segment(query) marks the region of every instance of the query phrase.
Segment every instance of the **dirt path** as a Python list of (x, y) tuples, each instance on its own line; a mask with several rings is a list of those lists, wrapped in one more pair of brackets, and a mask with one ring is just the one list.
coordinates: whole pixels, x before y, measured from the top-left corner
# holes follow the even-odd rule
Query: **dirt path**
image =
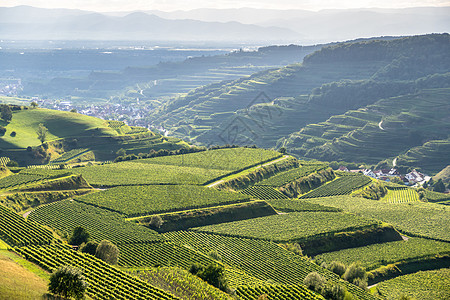
[[(278, 162), (286, 159), (290, 156), (288, 155), (284, 155), (284, 156), (275, 160), (270, 161), (264, 164), (253, 168), (249, 168), (249, 169), (254, 170), (256, 170), (262, 167), (264, 167)], [(226, 178), (225, 178), (212, 183), (206, 186), (207, 187), (213, 187), (222, 183), (225, 182)], [(233, 174), (235, 175), (229, 175), (231, 176), (235, 176), (238, 174)], [(245, 170), (241, 172), (243, 173), (247, 170)]]
[(23, 216), (25, 218), (29, 217), (27, 216), (34, 210), (30, 210), (30, 211), (24, 213)]

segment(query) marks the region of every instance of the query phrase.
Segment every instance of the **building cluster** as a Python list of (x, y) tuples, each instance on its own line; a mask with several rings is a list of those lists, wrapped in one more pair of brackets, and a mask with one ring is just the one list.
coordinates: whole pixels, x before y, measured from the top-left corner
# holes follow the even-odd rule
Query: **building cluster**
[(17, 96), (18, 92), (22, 91), (23, 87), (20, 79), (0, 79), (0, 96)]
[(431, 179), (431, 177), (416, 170), (414, 170), (406, 174), (400, 174), (397, 169), (393, 168), (389, 169), (374, 170), (366, 169), (362, 169), (350, 170), (343, 166), (338, 169), (340, 171), (356, 173), (360, 173), (373, 178), (389, 182), (393, 180), (393, 178), (399, 178), (406, 185), (415, 186), (419, 185), (423, 185), (423, 184)]

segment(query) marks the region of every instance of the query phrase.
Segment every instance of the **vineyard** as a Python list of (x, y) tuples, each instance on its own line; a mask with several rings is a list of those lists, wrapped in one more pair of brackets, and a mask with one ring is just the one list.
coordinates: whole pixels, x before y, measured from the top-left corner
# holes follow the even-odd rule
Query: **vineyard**
[(382, 201), (375, 201), (361, 198), (346, 196), (337, 196), (339, 197), (320, 198), (307, 200), (308, 202), (336, 207), (362, 216), (367, 218), (371, 218), (392, 224), (399, 230), (409, 235), (425, 237), (446, 241), (450, 241), (450, 232), (447, 225), (450, 224), (450, 207), (432, 203), (415, 202), (407, 203), (389, 203)]
[(131, 217), (149, 214), (154, 214), (181, 210), (201, 208), (205, 207), (243, 202), (249, 201), (249, 197), (236, 193), (229, 192), (198, 186), (172, 185), (151, 185), (149, 186), (116, 187), (107, 190), (78, 197), (76, 200), (100, 207), (104, 207), (127, 215)]
[(203, 299), (226, 300), (234, 299), (231, 296), (212, 286), (196, 276), (183, 269), (170, 267), (160, 267), (156, 268), (147, 268), (130, 272), (131, 274), (152, 285), (167, 291), (182, 299)]
[(267, 200), (268, 203), (273, 206), (276, 210), (284, 212), (296, 212), (313, 211), (317, 211), (338, 212), (343, 210), (338, 208), (333, 207), (316, 204), (300, 200), (282, 200), (274, 199), (272, 200)]
[(382, 198), (382, 201), (386, 201), (392, 203), (401, 203), (419, 201), (419, 196), (417, 192), (413, 189), (409, 188), (395, 189), (388, 187), (387, 186), (388, 192), (385, 197)]
[(237, 299), (248, 300), (258, 299), (259, 296), (264, 294), (267, 295), (268, 299), (303, 299), (307, 300), (318, 299), (324, 299), (320, 294), (316, 294), (303, 286), (299, 285), (283, 285), (268, 284), (254, 287), (240, 286), (236, 289), (236, 294), (239, 298)]
[(148, 132), (148, 129), (144, 127), (130, 126), (130, 131), (126, 132), (126, 134), (135, 134)]
[(74, 149), (64, 153), (56, 159), (49, 162), (52, 164), (66, 163), (67, 162), (75, 158), (88, 152), (90, 150), (85, 148), (82, 148), (78, 149)]
[[(58, 166), (60, 165), (29, 165), (28, 164), (27, 169), (48, 169), (53, 170), (61, 168)], [(66, 166), (66, 168), (71, 168), (71, 166)]]
[(9, 161), (10, 163), (10, 158), (8, 157), (0, 157), (0, 165), (6, 165)]
[(319, 171), (328, 167), (326, 164), (312, 164), (308, 165), (302, 166), (298, 168), (289, 170), (275, 175), (256, 184), (256, 185), (261, 186), (265, 186), (280, 187), (290, 182), (309, 175), (310, 174)]
[(304, 199), (334, 196), (341, 195), (347, 195), (356, 190), (363, 187), (368, 184), (371, 183), (371, 179), (368, 177), (362, 175), (360, 176), (348, 176), (340, 177), (305, 194), (298, 198)]
[(269, 150), (249, 148), (231, 148), (227, 149), (223, 149), (211, 150), (187, 154), (151, 158), (149, 159), (140, 160), (139, 163), (157, 164), (177, 166), (203, 168), (216, 170), (235, 171), (247, 168), (268, 161), (281, 157), (280, 153), (275, 151)]
[(251, 196), (253, 198), (264, 200), (275, 199), (289, 199), (288, 197), (279, 191), (272, 187), (268, 186), (254, 186), (243, 190), (240, 193)]
[(410, 238), (406, 241), (397, 241), (385, 243), (368, 245), (363, 247), (346, 249), (338, 251), (321, 254), (315, 257), (315, 260), (320, 262), (324, 261), (329, 263), (333, 261), (340, 261), (349, 266), (353, 262), (358, 261), (368, 270), (373, 270), (384, 265), (391, 264), (397, 262), (405, 262), (414, 261), (450, 254), (450, 245), (449, 243), (420, 238)]
[(199, 185), (215, 179), (228, 173), (228, 171), (207, 169), (191, 167), (184, 167), (165, 165), (142, 163), (145, 160), (134, 161), (78, 168), (72, 172), (80, 174), (92, 185), (97, 186), (139, 185), (158, 184), (192, 184)]
[(295, 241), (320, 235), (333, 235), (334, 233), (375, 227), (379, 226), (378, 222), (347, 213), (335, 212), (295, 212), (293, 213), (263, 217), (252, 219), (193, 228), (194, 231), (219, 234), (224, 235), (269, 240), (280, 242)]
[(8, 209), (0, 205), (0, 238), (12, 246), (36, 245), (49, 244), (53, 241), (53, 236), (51, 232), (39, 225), (29, 221), (26, 221), (23, 217)]
[(311, 272), (317, 272), (326, 278), (329, 282), (344, 284), (349, 291), (360, 299), (376, 299), (375, 297), (355, 286), (343, 281), (334, 273), (318, 266), (302, 256), (296, 255), (286, 250), (274, 243), (268, 241), (216, 235), (191, 231), (180, 231), (163, 234), (169, 239), (177, 243), (189, 246), (198, 251), (208, 252), (215, 250), (221, 255), (224, 263), (242, 270), (246, 273), (259, 279), (265, 281), (269, 280), (275, 283), (290, 285), (297, 285), (302, 284), (305, 277)]
[(127, 126), (126, 125), (125, 123), (121, 121), (112, 120), (108, 120), (106, 121), (108, 125), (108, 127), (109, 127), (113, 129), (117, 129), (123, 126)]
[(450, 195), (431, 191), (427, 190), (425, 190), (425, 198), (430, 202), (440, 202), (442, 201), (444, 203), (449, 200), (450, 200)]
[(212, 259), (190, 249), (186, 247), (177, 245), (169, 242), (158, 242), (149, 244), (145, 243), (141, 244), (132, 244), (120, 245), (119, 249), (120, 251), (119, 266), (124, 267), (137, 267), (160, 266), (180, 267), (188, 270), (194, 264), (198, 264), (204, 266), (206, 266), (214, 262)]
[(68, 249), (65, 249), (54, 246), (46, 246), (32, 247), (15, 248), (14, 250), (30, 261), (36, 263), (47, 271), (51, 272), (63, 265), (69, 265), (82, 270), (88, 284), (87, 295), (93, 299), (175, 299), (173, 296), (142, 281), (88, 254), (85, 254)]
[(1, 178), (0, 181), (0, 189), (12, 189), (24, 185), (37, 182), (42, 180), (46, 178), (40, 175), (22, 174), (18, 173), (20, 174), (16, 174)]
[(411, 297), (415, 299), (425, 300), (450, 299), (450, 269), (439, 269), (441, 270), (423, 271), (398, 277), (390, 280), (385, 281), (377, 285), (377, 292), (388, 299), (399, 299), (403, 295)]
[(116, 244), (128, 243), (153, 242), (162, 239), (157, 233), (149, 229), (131, 222), (125, 221), (123, 217), (119, 214), (85, 204), (70, 200), (64, 200), (41, 206), (31, 212), (28, 218), (33, 221), (53, 228), (69, 235), (72, 233), (75, 227), (80, 226), (88, 229), (92, 239), (99, 242), (105, 239), (109, 240)]

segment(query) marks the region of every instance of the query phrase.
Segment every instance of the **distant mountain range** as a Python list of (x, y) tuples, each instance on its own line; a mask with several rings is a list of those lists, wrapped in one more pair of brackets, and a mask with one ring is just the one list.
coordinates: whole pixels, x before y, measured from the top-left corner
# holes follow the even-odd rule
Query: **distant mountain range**
[(185, 11), (164, 12), (155, 10), (148, 11), (101, 13), (68, 9), (45, 9), (26, 6), (8, 7), (0, 8), (0, 38), (18, 40), (141, 40), (168, 41), (200, 41), (249, 42), (310, 44), (374, 36), (397, 35), (409, 35), (436, 32), (448, 32), (450, 28), (450, 7), (430, 7), (399, 9), (377, 9), (325, 10), (317, 12), (301, 10), (277, 10), (244, 8), (238, 9), (200, 9)]

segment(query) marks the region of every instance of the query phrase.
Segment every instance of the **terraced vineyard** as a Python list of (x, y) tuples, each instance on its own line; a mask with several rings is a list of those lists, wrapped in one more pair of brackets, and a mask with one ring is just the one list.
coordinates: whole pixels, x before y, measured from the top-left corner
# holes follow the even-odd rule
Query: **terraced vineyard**
[(8, 157), (0, 157), (0, 165), (6, 165), (10, 160), (10, 158)]
[(253, 198), (264, 200), (275, 199), (289, 199), (288, 197), (279, 191), (274, 188), (270, 186), (254, 186), (243, 190), (240, 193), (251, 196)]
[(175, 297), (140, 280), (127, 274), (88, 254), (84, 254), (70, 249), (65, 249), (54, 246), (31, 246), (29, 247), (15, 248), (15, 251), (19, 253), (28, 260), (36, 263), (47, 271), (51, 272), (63, 265), (69, 265), (82, 270), (88, 284), (87, 295), (93, 299), (176, 299)]
[(305, 176), (307, 176), (312, 173), (319, 171), (328, 167), (326, 164), (308, 164), (310, 165), (305, 165), (298, 168), (289, 170), (275, 175), (256, 184), (258, 186), (265, 186), (280, 187), (290, 182)]
[(52, 233), (44, 227), (29, 221), (26, 221), (23, 217), (8, 209), (0, 205), (0, 238), (12, 246), (37, 245), (49, 244), (54, 240)]
[(200, 208), (218, 205), (230, 204), (249, 201), (249, 197), (241, 194), (217, 190), (199, 186), (173, 185), (151, 185), (149, 186), (115, 187), (107, 190), (78, 197), (76, 200), (100, 207), (104, 207), (130, 216), (136, 216), (183, 210)]
[(136, 267), (163, 266), (180, 267), (188, 270), (194, 264), (205, 266), (215, 262), (208, 257), (190, 249), (189, 248), (168, 242), (158, 242), (149, 244), (145, 243), (135, 244), (120, 245), (119, 249), (120, 251), (119, 266), (124, 267)]
[(383, 201), (386, 201), (392, 203), (401, 203), (419, 201), (419, 196), (417, 192), (413, 189), (409, 188), (394, 189), (387, 187), (388, 191), (388, 192), (385, 197), (382, 198)]
[(450, 195), (431, 191), (427, 190), (425, 190), (425, 198), (430, 202), (440, 202), (444, 203), (450, 200)]
[(307, 300), (318, 299), (324, 299), (322, 296), (311, 291), (303, 286), (299, 285), (282, 285), (268, 284), (266, 285), (258, 286), (254, 287), (240, 286), (236, 289), (236, 294), (238, 297), (238, 299), (246, 300), (250, 300), (257, 299), (261, 295), (267, 295), (268, 299), (303, 299)]
[(160, 235), (149, 229), (131, 222), (125, 221), (123, 217), (119, 214), (89, 205), (69, 200), (64, 200), (39, 207), (30, 213), (29, 219), (38, 223), (49, 226), (66, 234), (70, 235), (75, 227), (81, 226), (87, 229), (90, 234), (92, 239), (99, 242), (104, 239), (109, 240), (116, 244), (128, 243), (153, 242), (161, 240)]
[(295, 212), (287, 214), (270, 216), (233, 222), (193, 228), (194, 231), (212, 233), (230, 236), (235, 236), (276, 241), (278, 242), (297, 241), (310, 237), (321, 235), (332, 235), (337, 232), (350, 231), (361, 229), (377, 227), (379, 224), (378, 222), (347, 213), (335, 212), (308, 212)]
[(341, 281), (337, 275), (313, 263), (304, 257), (296, 255), (286, 250), (274, 243), (268, 241), (216, 235), (191, 231), (179, 231), (164, 234), (168, 239), (180, 244), (186, 244), (198, 251), (207, 252), (215, 250), (222, 256), (223, 262), (237, 268), (242, 270), (248, 274), (264, 281), (270, 280), (276, 283), (290, 285), (302, 285), (305, 277), (311, 272), (317, 272), (326, 278), (329, 282), (344, 284), (349, 291), (360, 299), (378, 299), (354, 285)]
[(111, 120), (107, 120), (108, 127), (115, 129), (119, 128), (126, 125), (125, 124), (125, 123), (121, 121)]
[(384, 297), (388, 299), (399, 299), (399, 297), (403, 295), (411, 297), (415, 299), (425, 300), (450, 299), (450, 269), (439, 269), (441, 270), (426, 271), (422, 271), (415, 273), (402, 276), (385, 281), (377, 285), (377, 291)]
[(450, 232), (447, 225), (450, 224), (450, 207), (432, 203), (415, 202), (407, 203), (389, 203), (361, 198), (348, 196), (331, 197), (311, 199), (307, 200), (308, 202), (341, 208), (346, 211), (355, 213), (364, 217), (376, 219), (394, 225), (396, 229), (401, 231), (409, 235), (425, 237), (446, 241), (450, 241)]
[(450, 254), (450, 244), (445, 242), (441, 242), (428, 239), (418, 238), (411, 237), (406, 241), (398, 241), (378, 244), (374, 244), (362, 247), (356, 248), (345, 249), (338, 251), (320, 254), (315, 257), (315, 261), (324, 261), (329, 263), (333, 261), (340, 261), (347, 265), (357, 261), (368, 270), (373, 270), (381, 266), (397, 262), (406, 262), (417, 261), (438, 256)]
[(158, 164), (176, 166), (191, 167), (212, 169), (219, 170), (235, 171), (250, 167), (271, 160), (278, 158), (282, 156), (278, 151), (250, 148), (229, 148), (227, 149), (219, 149), (181, 155), (158, 157), (148, 159), (140, 160), (139, 163)]
[(303, 199), (314, 198), (325, 197), (350, 194), (351, 192), (355, 190), (363, 187), (371, 182), (371, 179), (368, 177), (360, 175), (362, 176), (349, 176), (339, 177), (332, 181), (327, 184), (323, 185), (318, 188), (313, 190), (310, 192), (303, 195), (299, 198)]
[(98, 186), (138, 185), (161, 184), (203, 184), (228, 173), (228, 171), (190, 167), (183, 167), (168, 165), (144, 163), (145, 160), (135, 160), (137, 161), (123, 162), (89, 167), (77, 168), (74, 172), (82, 175), (91, 185)]
[(41, 180), (45, 179), (45, 177), (39, 175), (23, 174), (18, 173), (20, 174), (16, 174), (5, 177), (0, 179), (0, 189), (10, 189), (18, 187), (24, 185), (37, 182)]
[(85, 148), (82, 148), (78, 149), (74, 149), (64, 153), (56, 159), (49, 162), (53, 164), (64, 163), (73, 159), (76, 157), (88, 152), (90, 150)]
[(338, 212), (343, 210), (338, 208), (323, 205), (315, 204), (308, 202), (300, 200), (285, 200), (274, 199), (270, 200), (266, 200), (269, 204), (273, 206), (276, 210), (286, 212), (294, 212), (315, 211), (319, 211)]

